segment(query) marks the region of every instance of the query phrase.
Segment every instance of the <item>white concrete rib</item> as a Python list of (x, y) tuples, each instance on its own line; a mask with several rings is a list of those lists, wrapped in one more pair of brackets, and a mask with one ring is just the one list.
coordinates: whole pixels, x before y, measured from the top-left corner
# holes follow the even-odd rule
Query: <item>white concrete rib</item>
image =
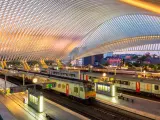
[[(123, 39), (128, 38), (140, 36), (155, 36), (160, 34), (156, 32), (160, 30), (159, 24), (160, 20), (159, 15), (134, 7), (128, 5), (115, 0), (49, 0), (0, 0), (0, 56), (1, 60), (29, 60), (50, 59), (50, 60), (58, 58), (60, 59), (64, 59), (71, 53), (71, 58), (78, 58), (83, 56), (90, 55), (106, 51), (111, 51), (117, 49), (117, 45), (122, 47), (118, 48), (132, 47), (133, 45), (131, 43), (124, 42), (124, 44), (118, 43), (114, 44), (110, 46), (112, 42)], [(97, 46), (104, 46), (93, 52), (88, 52), (97, 47)], [(137, 45), (144, 44), (137, 40), (136, 40)], [(102, 45), (108, 43), (109, 46), (105, 46)], [(124, 45), (126, 43), (129, 45)]]

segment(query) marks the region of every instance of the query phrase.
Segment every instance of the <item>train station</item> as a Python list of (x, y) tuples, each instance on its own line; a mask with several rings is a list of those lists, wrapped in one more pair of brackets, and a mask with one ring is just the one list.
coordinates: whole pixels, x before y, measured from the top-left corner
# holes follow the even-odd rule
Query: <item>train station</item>
[(56, 0), (1, 0), (0, 3), (0, 77), (0, 120), (160, 120), (160, 54), (160, 0)]

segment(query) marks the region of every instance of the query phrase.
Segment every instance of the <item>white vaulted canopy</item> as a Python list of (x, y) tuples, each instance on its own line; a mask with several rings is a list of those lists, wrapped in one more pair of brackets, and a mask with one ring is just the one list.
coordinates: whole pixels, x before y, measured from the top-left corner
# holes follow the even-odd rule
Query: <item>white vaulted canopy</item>
[(1, 60), (25, 60), (54, 59), (63, 59), (69, 56), (73, 58), (78, 58), (101, 53), (104, 53), (108, 51), (121, 50), (125, 48), (132, 47), (139, 45), (152, 44), (150, 43), (158, 44), (160, 40), (160, 17), (158, 14), (154, 13), (123, 3), (118, 0), (0, 0), (0, 54)]

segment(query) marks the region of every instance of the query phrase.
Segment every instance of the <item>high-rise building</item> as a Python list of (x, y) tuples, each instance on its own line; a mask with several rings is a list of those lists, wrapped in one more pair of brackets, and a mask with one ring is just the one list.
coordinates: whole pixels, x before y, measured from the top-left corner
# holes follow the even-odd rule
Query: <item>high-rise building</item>
[(103, 54), (99, 54), (99, 55), (90, 56), (86, 57), (83, 58), (83, 65), (85, 66), (90, 65), (88, 64), (95, 66), (93, 65), (98, 65), (103, 57)]
[(113, 56), (113, 52), (109, 52), (105, 54), (104, 53), (104, 58), (108, 57), (112, 57)]

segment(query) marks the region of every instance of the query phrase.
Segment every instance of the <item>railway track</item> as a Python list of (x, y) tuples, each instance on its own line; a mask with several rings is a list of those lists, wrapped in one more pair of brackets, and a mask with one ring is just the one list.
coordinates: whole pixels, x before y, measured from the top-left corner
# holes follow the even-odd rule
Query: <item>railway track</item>
[[(68, 97), (61, 95), (55, 91), (51, 90), (41, 90), (43, 91), (43, 95), (48, 99), (49, 99), (70, 109), (87, 117), (93, 120), (137, 120), (137, 118), (132, 118), (132, 117), (125, 114), (119, 113), (118, 112), (111, 109), (109, 109), (103, 104), (97, 101), (94, 104), (90, 105), (83, 104), (83, 102), (81, 101), (72, 99)], [(8, 77), (8, 81), (13, 82), (15, 84), (21, 85), (22, 83), (22, 81), (17, 81), (17, 79), (10, 77)], [(2, 76), (1, 76), (2, 78), (4, 77)], [(28, 81), (27, 84), (29, 84)]]
[[(103, 104), (97, 101), (94, 104), (90, 105), (86, 105), (81, 101), (71, 99), (65, 96), (59, 95), (59, 93), (54, 92), (56, 91), (50, 90), (45, 90), (44, 93), (45, 93), (44, 95), (45, 97), (50, 99), (51, 100), (52, 100), (57, 103), (62, 105), (79, 113), (83, 115), (92, 119), (93, 120), (136, 120), (138, 119), (131, 118), (131, 117), (124, 114), (119, 113), (112, 110), (104, 107), (104, 106), (101, 105)], [(55, 94), (53, 95), (51, 97), (51, 94)]]

